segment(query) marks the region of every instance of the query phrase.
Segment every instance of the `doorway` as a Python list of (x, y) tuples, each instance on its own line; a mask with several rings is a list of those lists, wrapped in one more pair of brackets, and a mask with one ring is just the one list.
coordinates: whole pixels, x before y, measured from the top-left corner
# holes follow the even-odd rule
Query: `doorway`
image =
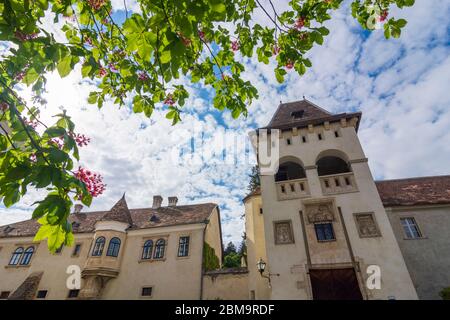
[(356, 274), (354, 268), (341, 268), (339, 269), (310, 269), (309, 272), (311, 281), (313, 297), (314, 300), (362, 300), (363, 298), (359, 286)]

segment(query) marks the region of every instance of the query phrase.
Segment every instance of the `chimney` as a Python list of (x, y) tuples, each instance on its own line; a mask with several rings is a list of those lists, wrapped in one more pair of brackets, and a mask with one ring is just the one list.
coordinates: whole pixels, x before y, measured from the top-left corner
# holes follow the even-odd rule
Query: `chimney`
[(163, 199), (160, 195), (156, 195), (154, 196), (153, 197), (153, 202), (152, 209), (156, 209), (160, 208), (162, 203)]
[(176, 196), (171, 196), (173, 197), (168, 197), (168, 203), (169, 201), (168, 205), (171, 206), (176, 206), (178, 199)]
[(80, 213), (83, 207), (83, 205), (79, 204), (75, 204), (74, 209), (74, 213)]

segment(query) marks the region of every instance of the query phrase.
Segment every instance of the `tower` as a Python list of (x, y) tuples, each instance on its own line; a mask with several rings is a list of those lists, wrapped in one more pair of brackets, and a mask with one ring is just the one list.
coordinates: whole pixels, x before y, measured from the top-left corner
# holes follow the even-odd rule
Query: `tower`
[(271, 275), (271, 299), (417, 299), (417, 295), (378, 193), (357, 133), (361, 117), (361, 112), (333, 114), (304, 99), (296, 102), (280, 104), (268, 126), (258, 129), (258, 134), (267, 129), (268, 138), (278, 132), (279, 155), (276, 159), (276, 168), (273, 174), (261, 174), (261, 195), (265, 234), (264, 238), (267, 257), (267, 268)]
[(106, 212), (100, 220), (96, 222), (93, 242), (82, 273), (84, 284), (80, 292), (80, 299), (96, 299), (101, 298), (103, 289), (108, 281), (117, 277), (119, 273), (127, 234), (127, 230), (132, 224), (131, 216), (125, 198), (125, 194), (112, 208), (110, 211)]

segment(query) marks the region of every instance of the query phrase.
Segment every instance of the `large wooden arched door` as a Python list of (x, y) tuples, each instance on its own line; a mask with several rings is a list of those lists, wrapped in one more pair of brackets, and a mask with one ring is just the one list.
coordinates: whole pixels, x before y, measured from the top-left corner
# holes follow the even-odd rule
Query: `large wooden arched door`
[(343, 268), (341, 269), (311, 269), (309, 272), (311, 281), (313, 296), (313, 300), (362, 300), (363, 298), (359, 286), (355, 271), (353, 268)]

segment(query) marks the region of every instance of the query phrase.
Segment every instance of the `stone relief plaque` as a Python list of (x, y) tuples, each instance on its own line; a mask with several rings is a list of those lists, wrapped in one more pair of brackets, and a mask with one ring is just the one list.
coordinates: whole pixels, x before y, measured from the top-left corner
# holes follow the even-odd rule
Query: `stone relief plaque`
[(381, 236), (380, 232), (373, 213), (357, 213), (353, 216), (355, 216), (356, 225), (360, 236), (361, 238), (368, 237), (376, 237)]
[(306, 215), (308, 223), (316, 223), (330, 221), (335, 221), (335, 216), (333, 202), (329, 200), (321, 202), (305, 203)]
[(292, 226), (291, 221), (277, 221), (279, 222), (274, 222), (275, 240), (275, 244), (287, 244), (294, 243), (294, 240)]

